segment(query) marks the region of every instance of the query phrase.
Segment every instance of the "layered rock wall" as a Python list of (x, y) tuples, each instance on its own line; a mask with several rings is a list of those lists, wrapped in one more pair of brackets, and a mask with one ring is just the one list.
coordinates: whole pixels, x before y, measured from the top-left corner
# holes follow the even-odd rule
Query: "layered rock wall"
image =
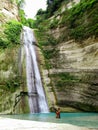
[[(48, 69), (47, 69), (43, 67), (42, 73), (44, 82), (46, 87), (47, 95), (48, 98), (50, 102), (49, 101), (50, 108), (57, 105), (61, 107), (64, 111), (66, 107), (70, 107), (75, 108), (79, 110), (86, 111), (98, 111), (98, 60), (98, 37), (93, 35), (83, 39), (80, 38), (79, 41), (77, 39), (73, 39), (68, 36), (67, 27), (66, 21), (64, 21), (66, 25), (60, 26), (60, 22), (59, 23), (58, 25), (52, 26), (55, 28), (51, 28), (48, 32), (51, 36), (49, 41), (51, 42), (51, 38), (53, 43), (53, 38), (55, 38), (58, 42), (56, 46), (55, 42), (53, 47), (50, 42), (47, 46), (43, 46), (43, 47), (50, 55), (49, 50), (52, 54), (47, 58), (46, 56), (46, 65), (48, 61)], [(78, 0), (77, 1), (73, 1), (69, 3), (61, 8), (61, 12), (56, 12), (54, 16), (49, 19), (51, 23), (49, 23), (50, 25), (53, 21), (53, 25), (55, 22), (54, 18), (60, 21), (61, 19), (63, 15), (62, 13), (67, 9), (65, 7), (66, 5), (69, 10), (72, 6), (73, 2), (77, 3), (80, 1)], [(89, 18), (88, 21), (86, 18), (86, 22), (89, 22)], [(65, 110), (69, 111), (71, 110), (67, 109)], [(55, 50), (53, 54), (52, 51)], [(42, 63), (43, 65), (43, 59), (42, 61), (41, 65)], [(78, 16), (77, 19), (78, 21)], [(67, 35), (68, 37), (65, 36)]]
[(13, 2), (6, 0), (1, 0), (0, 3), (0, 18), (1, 16), (0, 20), (0, 24), (3, 23), (7, 22), (9, 20), (13, 19), (17, 20), (18, 16), (18, 11), (17, 6), (15, 2), (11, 3)]
[[(63, 108), (63, 110), (67, 107), (71, 107), (75, 108), (79, 110), (88, 111), (98, 111), (98, 40), (92, 37), (84, 41), (83, 42), (81, 46), (81, 44), (74, 41), (75, 40), (68, 41), (59, 45), (58, 46), (59, 53), (58, 56), (51, 59), (51, 65), (55, 66), (54, 67), (46, 72), (46, 70), (43, 70), (43, 75), (46, 80), (45, 82), (49, 93), (48, 97), (51, 101), (52, 102), (51, 107), (53, 103), (54, 104), (59, 106)], [(53, 93), (54, 92), (55, 97), (51, 98), (49, 95)], [(71, 110), (66, 110), (69, 111)]]

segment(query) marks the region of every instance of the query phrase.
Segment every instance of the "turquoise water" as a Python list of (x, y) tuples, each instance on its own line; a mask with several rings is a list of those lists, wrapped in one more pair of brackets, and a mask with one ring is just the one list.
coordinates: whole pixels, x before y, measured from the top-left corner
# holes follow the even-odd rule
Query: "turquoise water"
[(80, 126), (84, 126), (90, 128), (98, 128), (98, 113), (61, 113), (61, 118), (59, 119), (55, 118), (55, 113), (39, 113), (37, 114), (27, 114), (11, 115), (3, 115), (3, 117), (5, 117), (17, 119), (29, 120), (38, 121), (46, 122), (59, 123), (66, 123), (75, 125)]

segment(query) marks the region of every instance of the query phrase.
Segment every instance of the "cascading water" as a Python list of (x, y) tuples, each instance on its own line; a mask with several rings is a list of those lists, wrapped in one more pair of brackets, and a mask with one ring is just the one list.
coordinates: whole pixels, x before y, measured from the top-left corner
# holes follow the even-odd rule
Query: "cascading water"
[(23, 30), (23, 40), (25, 49), (26, 57), (26, 66), (27, 80), (28, 92), (30, 111), (32, 113), (36, 113), (41, 112), (43, 113), (48, 112), (48, 107), (45, 96), (44, 91), (42, 85), (40, 74), (37, 62), (35, 50), (35, 47), (33, 43), (35, 42), (35, 38), (34, 37), (33, 32), (29, 27), (25, 27), (24, 25)]

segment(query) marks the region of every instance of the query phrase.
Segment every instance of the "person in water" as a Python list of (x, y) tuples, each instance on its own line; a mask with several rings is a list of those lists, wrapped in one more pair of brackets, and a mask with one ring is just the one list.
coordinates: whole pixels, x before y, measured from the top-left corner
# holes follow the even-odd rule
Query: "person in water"
[(60, 109), (59, 107), (56, 111), (56, 118), (60, 118)]

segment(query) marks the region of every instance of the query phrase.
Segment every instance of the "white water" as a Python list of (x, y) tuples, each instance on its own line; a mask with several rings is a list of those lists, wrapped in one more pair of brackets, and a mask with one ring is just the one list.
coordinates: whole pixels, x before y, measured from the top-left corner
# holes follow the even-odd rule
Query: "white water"
[(29, 100), (30, 112), (32, 113), (36, 113), (41, 112), (43, 113), (48, 112), (48, 107), (45, 97), (44, 91), (42, 85), (40, 74), (38, 66), (36, 57), (35, 46), (34, 44), (35, 40), (33, 32), (29, 27), (25, 27), (24, 25), (23, 30), (23, 40), (25, 49), (26, 57), (26, 67), (27, 79), (27, 83), (29, 96)]

